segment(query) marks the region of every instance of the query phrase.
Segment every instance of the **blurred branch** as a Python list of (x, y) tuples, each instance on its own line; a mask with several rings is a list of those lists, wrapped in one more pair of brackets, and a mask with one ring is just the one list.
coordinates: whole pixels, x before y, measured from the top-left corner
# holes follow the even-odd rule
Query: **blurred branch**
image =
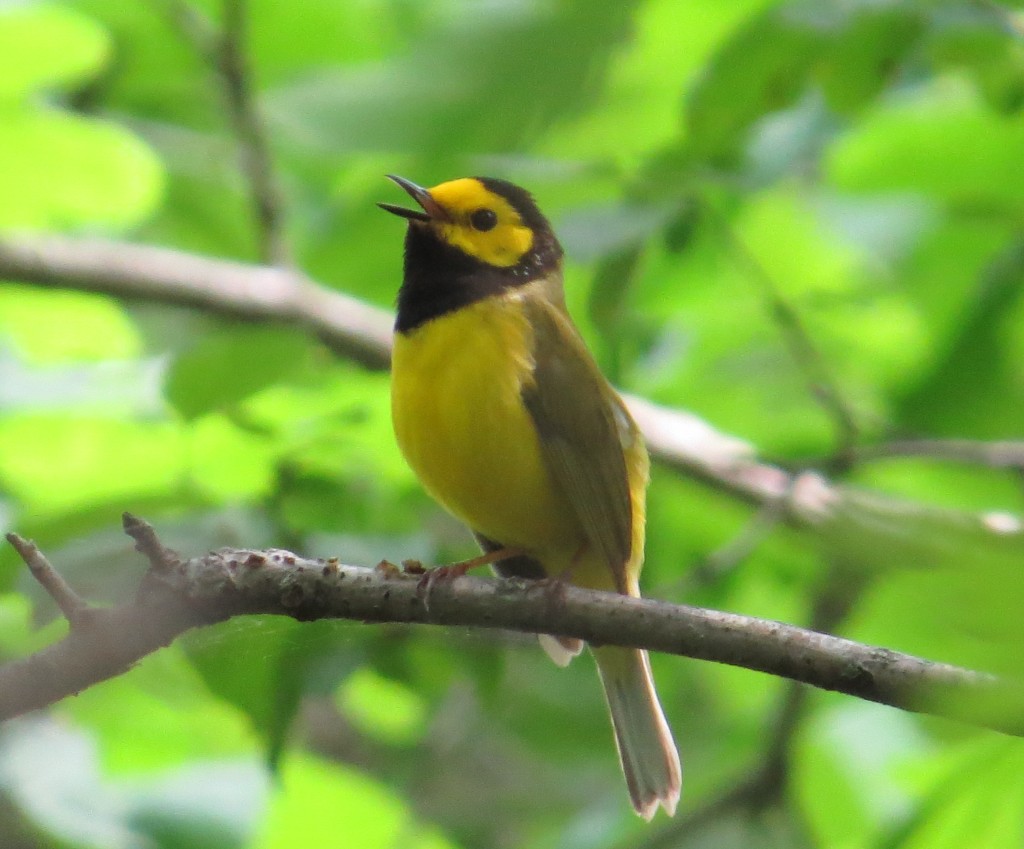
[(259, 256), (262, 262), (272, 265), (283, 266), (290, 264), (290, 253), (286, 239), (283, 202), (272, 161), (267, 134), (253, 90), (251, 70), (248, 63), (245, 47), (248, 29), (247, 0), (223, 0), (223, 26), (218, 28), (187, 0), (161, 0), (168, 17), (185, 38), (211, 67), (221, 81), (230, 122), (239, 146), (241, 170), (247, 181), (253, 213), (259, 236)]
[(996, 441), (988, 442), (960, 439), (908, 439), (891, 441), (869, 446), (859, 446), (851, 454), (855, 462), (894, 458), (915, 457), (943, 460), (1014, 470), (1024, 470), (1024, 441)]
[(836, 429), (837, 455), (841, 457), (847, 454), (855, 442), (860, 429), (852, 406), (843, 394), (825, 358), (814, 342), (799, 312), (785, 297), (765, 267), (723, 217), (715, 216), (720, 230), (736, 261), (758, 285), (771, 315), (793, 360), (803, 374), (812, 396), (831, 418)]
[(622, 843), (620, 849), (676, 849), (687, 844), (688, 838), (696, 837), (694, 845), (703, 845), (699, 837), (703, 831), (720, 823), (736, 811), (759, 809), (761, 805), (759, 801), (765, 793), (766, 775), (759, 770), (747, 775), (720, 794), (714, 796), (691, 810), (654, 830), (639, 842), (632, 835), (627, 843)]
[[(419, 580), (385, 564), (375, 569), (343, 565), (334, 560), (307, 560), (282, 550), (225, 549), (187, 560), (162, 546), (150, 525), (125, 513), (124, 528), (151, 563), (133, 602), (109, 609), (89, 608), (63, 640), (33, 655), (0, 668), (0, 720), (44, 706), (117, 674), (190, 628), (245, 614), (281, 614), (303, 621), (326, 618), (493, 628), (576, 637), (592, 643), (632, 646), (743, 667), (911, 711), (928, 713), (1024, 737), (1024, 684), (779, 623), (739, 615), (564, 586), (552, 594), (541, 584), (467, 577), (437, 582), (430, 588), (429, 608)], [(28, 561), (38, 557), (35, 545), (9, 533), (8, 539)]]
[(973, 5), (990, 14), (997, 20), (1007, 33), (1019, 39), (1024, 39), (1024, 13), (1017, 9), (1013, 9), (992, 0), (973, 0)]
[(389, 313), (315, 283), (296, 270), (252, 265), (195, 255), (169, 249), (100, 240), (34, 236), (0, 241), (0, 277), (52, 287), (104, 293), (123, 299), (149, 301), (186, 306), (229, 317), (300, 324), (319, 337), (331, 350), (374, 369), (386, 368), (389, 364), (392, 320)]
[[(392, 314), (315, 282), (298, 271), (216, 259), (169, 249), (94, 239), (53, 236), (0, 237), (0, 278), (50, 287), (105, 293), (124, 300), (140, 300), (188, 306), (211, 314), (261, 321), (294, 323), (307, 329), (337, 354), (378, 370), (389, 367)], [(854, 528), (859, 535), (876, 534), (876, 548), (884, 552), (896, 533), (902, 546), (910, 525), (917, 525), (922, 538), (957, 527), (1001, 544), (1024, 544), (1023, 525), (960, 511), (942, 510), (835, 485), (817, 472), (794, 473), (758, 460), (753, 447), (742, 439), (720, 432), (692, 413), (663, 407), (636, 396), (626, 396), (628, 407), (643, 431), (652, 459), (750, 504), (775, 508), (787, 524), (827, 534)]]
[(7, 539), (28, 567), (32, 575), (56, 604), (71, 627), (74, 628), (82, 622), (86, 615), (86, 611), (90, 609), (84, 600), (79, 597), (63, 577), (56, 571), (38, 548), (15, 535), (9, 535)]
[(671, 594), (675, 597), (686, 597), (693, 590), (716, 582), (735, 571), (743, 562), (747, 560), (784, 520), (785, 505), (783, 499), (763, 504), (740, 531), (722, 545), (702, 557), (678, 582), (679, 590)]
[[(169, 249), (98, 240), (52, 236), (0, 239), (0, 277), (39, 285), (105, 293), (123, 299), (180, 304), (215, 314), (256, 320), (290, 322), (305, 326), (334, 351), (374, 369), (388, 368), (390, 357), (392, 314), (315, 283), (297, 271), (214, 259)], [(720, 433), (693, 414), (663, 408), (639, 398), (629, 398), (630, 408), (645, 433), (653, 457), (756, 505), (785, 496), (792, 484), (788, 472), (753, 460), (753, 448), (742, 440)]]

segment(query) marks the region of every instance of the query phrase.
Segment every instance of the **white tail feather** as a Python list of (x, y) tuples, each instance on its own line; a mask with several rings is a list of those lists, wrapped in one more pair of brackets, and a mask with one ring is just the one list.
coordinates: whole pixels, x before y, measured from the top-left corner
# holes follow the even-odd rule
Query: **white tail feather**
[(679, 799), (681, 786), (681, 767), (677, 750), (657, 697), (646, 652), (609, 646), (593, 649), (604, 687), (622, 767), (634, 808), (645, 820), (650, 820), (660, 804), (670, 816), (674, 814)]
[(560, 667), (566, 667), (577, 656), (581, 653), (585, 644), (582, 640), (564, 637), (560, 637), (539, 633), (538, 638), (541, 646), (553, 662)]

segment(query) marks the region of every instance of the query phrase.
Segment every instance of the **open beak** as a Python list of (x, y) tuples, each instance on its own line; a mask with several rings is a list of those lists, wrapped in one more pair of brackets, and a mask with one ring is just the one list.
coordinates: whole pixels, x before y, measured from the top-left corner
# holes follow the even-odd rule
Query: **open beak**
[(387, 175), (387, 177), (403, 189), (422, 207), (423, 211), (414, 210), (387, 203), (377, 203), (379, 207), (398, 216), (414, 221), (446, 220), (449, 216), (446, 211), (433, 199), (428, 190), (404, 178), (394, 175)]

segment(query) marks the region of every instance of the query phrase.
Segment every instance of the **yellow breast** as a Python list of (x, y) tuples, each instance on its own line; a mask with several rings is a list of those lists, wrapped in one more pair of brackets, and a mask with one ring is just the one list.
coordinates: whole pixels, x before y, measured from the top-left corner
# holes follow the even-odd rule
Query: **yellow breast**
[(396, 334), (392, 365), (392, 415), (399, 447), (429, 493), (457, 518), (495, 541), (539, 554), (574, 550), (584, 536), (570, 506), (559, 496), (544, 465), (534, 425), (520, 398), (523, 384), (532, 379), (532, 333), (520, 307), (523, 290), (488, 298), (430, 321), (406, 334)]

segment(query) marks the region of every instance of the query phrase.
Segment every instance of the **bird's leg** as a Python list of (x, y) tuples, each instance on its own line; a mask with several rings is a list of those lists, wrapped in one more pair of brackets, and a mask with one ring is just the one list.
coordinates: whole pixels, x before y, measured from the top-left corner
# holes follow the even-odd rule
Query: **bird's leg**
[(574, 571), (589, 546), (584, 540), (578, 547), (566, 566), (556, 574), (548, 576), (535, 582), (535, 586), (548, 594), (552, 600), (564, 600), (565, 590), (568, 585), (573, 583), (572, 579)]
[[(573, 573), (583, 555), (587, 549), (587, 544), (583, 541), (570, 559), (569, 563), (559, 572), (536, 582), (537, 587), (544, 593), (547, 604), (552, 613), (560, 609), (564, 604), (567, 588), (572, 582)], [(576, 656), (580, 654), (584, 647), (584, 641), (578, 638), (541, 634), (540, 639), (541, 645), (552, 660), (558, 665), (564, 667)]]
[(434, 585), (440, 581), (448, 581), (464, 575), (470, 570), (483, 566), (489, 565), (504, 559), (522, 555), (526, 553), (520, 549), (512, 547), (502, 547), (497, 549), (483, 553), (475, 557), (454, 563), (435, 567), (425, 572), (419, 582), (418, 591), (427, 598)]

